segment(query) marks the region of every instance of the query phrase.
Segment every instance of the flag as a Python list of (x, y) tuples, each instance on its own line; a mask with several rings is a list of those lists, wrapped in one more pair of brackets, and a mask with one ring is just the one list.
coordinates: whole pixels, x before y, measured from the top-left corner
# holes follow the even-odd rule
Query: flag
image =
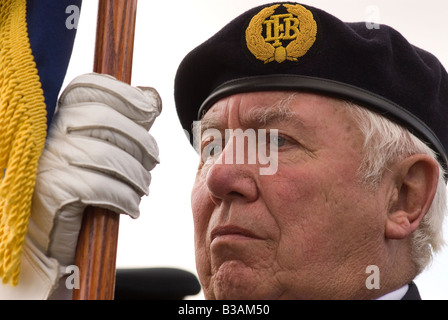
[(57, 98), (63, 82), (72, 51), (81, 4), (81, 0), (0, 0), (0, 277), (3, 283), (17, 284), (20, 271), (20, 260), (30, 215), (31, 202), (39, 158), (44, 148), (47, 131), (55, 111)]

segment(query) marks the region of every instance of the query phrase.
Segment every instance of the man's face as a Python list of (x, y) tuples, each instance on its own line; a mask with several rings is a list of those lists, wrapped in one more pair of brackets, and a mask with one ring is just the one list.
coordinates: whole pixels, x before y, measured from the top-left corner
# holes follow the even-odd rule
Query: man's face
[[(226, 164), (217, 160), (235, 148), (234, 140), (229, 139), (220, 152), (201, 161), (192, 193), (192, 207), (194, 216), (196, 261), (198, 273), (206, 299), (310, 299), (345, 298), (369, 294), (365, 284), (367, 266), (380, 264), (376, 257), (381, 256), (387, 207), (386, 200), (387, 188), (381, 187), (374, 192), (361, 185), (357, 174), (362, 155), (362, 137), (347, 109), (340, 101), (322, 96), (302, 93), (293, 95), (285, 92), (235, 94), (218, 102), (208, 111), (203, 120), (207, 127), (219, 128), (224, 138), (226, 129), (255, 129), (278, 130), (278, 139), (271, 139), (270, 143), (276, 143), (278, 150), (269, 156), (278, 158), (278, 170), (272, 175), (260, 175), (261, 163)], [(209, 137), (203, 136), (202, 147), (207, 148)], [(286, 109), (290, 111), (280, 117), (278, 111)]]

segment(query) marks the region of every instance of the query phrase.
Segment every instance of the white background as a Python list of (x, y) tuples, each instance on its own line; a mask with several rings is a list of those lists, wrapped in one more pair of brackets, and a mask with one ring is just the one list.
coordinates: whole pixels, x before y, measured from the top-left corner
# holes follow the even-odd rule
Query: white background
[[(150, 131), (159, 143), (161, 164), (152, 171), (153, 179), (150, 188), (150, 196), (142, 198), (140, 219), (135, 220), (123, 215), (121, 219), (117, 261), (118, 267), (175, 267), (195, 273), (193, 244), (193, 229), (190, 202), (190, 193), (197, 165), (197, 157), (184, 135), (176, 114), (173, 95), (173, 84), (176, 70), (180, 62), (189, 51), (210, 37), (236, 16), (251, 8), (272, 1), (252, 0), (174, 0), (166, 1), (140, 0), (138, 4), (132, 84), (155, 87), (163, 99), (163, 112)], [(417, 1), (413, 0), (307, 0), (306, 4), (320, 8), (346, 21), (374, 21), (390, 25), (399, 31), (412, 43), (436, 55), (446, 68), (448, 64), (448, 1), (440, 0)], [(77, 75), (92, 71), (96, 24), (97, 0), (84, 0), (74, 50), (64, 86)], [(448, 247), (442, 253), (436, 257), (431, 267), (418, 277), (416, 281), (423, 299), (448, 299)], [(445, 226), (445, 233), (448, 240), (448, 230)], [(201, 294), (191, 298), (202, 298)]]

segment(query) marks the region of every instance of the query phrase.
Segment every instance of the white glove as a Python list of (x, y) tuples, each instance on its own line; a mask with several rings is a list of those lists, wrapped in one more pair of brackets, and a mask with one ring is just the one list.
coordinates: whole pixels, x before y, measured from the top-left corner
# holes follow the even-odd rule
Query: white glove
[(15, 287), (0, 285), (0, 298), (27, 299), (44, 299), (49, 298), (64, 275), (66, 266), (74, 264), (76, 247), (84, 209), (88, 206), (107, 208), (117, 213), (125, 213), (136, 219), (139, 214), (139, 204), (142, 196), (147, 195), (151, 177), (150, 172), (159, 161), (157, 143), (148, 131), (161, 110), (161, 101), (157, 92), (151, 88), (134, 88), (109, 76), (97, 74), (86, 74), (75, 79), (69, 84), (60, 97), (57, 111), (50, 128), (46, 146), (39, 163), (35, 191), (25, 247), (22, 271), (19, 280), (19, 285)]

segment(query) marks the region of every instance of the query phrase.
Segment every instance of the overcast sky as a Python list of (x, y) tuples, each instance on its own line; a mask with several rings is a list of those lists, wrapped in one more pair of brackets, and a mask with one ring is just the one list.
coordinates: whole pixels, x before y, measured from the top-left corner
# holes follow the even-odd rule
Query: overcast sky
[[(151, 130), (159, 145), (161, 163), (152, 172), (151, 195), (142, 199), (140, 219), (134, 220), (126, 216), (121, 218), (117, 260), (118, 267), (170, 267), (179, 268), (195, 273), (193, 245), (193, 229), (190, 202), (190, 193), (198, 161), (197, 156), (184, 136), (176, 114), (173, 96), (173, 80), (179, 63), (188, 52), (214, 34), (232, 19), (252, 7), (273, 1), (247, 0), (179, 0), (163, 1), (139, 0), (138, 5), (132, 84), (155, 87), (163, 99), (163, 111)], [(448, 1), (440, 0), (415, 1), (403, 0), (311, 0), (304, 3), (324, 10), (346, 21), (374, 21), (390, 25), (399, 31), (412, 43), (436, 55), (447, 68), (448, 64), (448, 18)], [(97, 0), (83, 1), (74, 50), (64, 86), (77, 75), (92, 71), (97, 5)], [(416, 281), (423, 299), (448, 299), (448, 247), (434, 261), (431, 267), (418, 277)], [(448, 240), (448, 231), (445, 226), (445, 233)]]

